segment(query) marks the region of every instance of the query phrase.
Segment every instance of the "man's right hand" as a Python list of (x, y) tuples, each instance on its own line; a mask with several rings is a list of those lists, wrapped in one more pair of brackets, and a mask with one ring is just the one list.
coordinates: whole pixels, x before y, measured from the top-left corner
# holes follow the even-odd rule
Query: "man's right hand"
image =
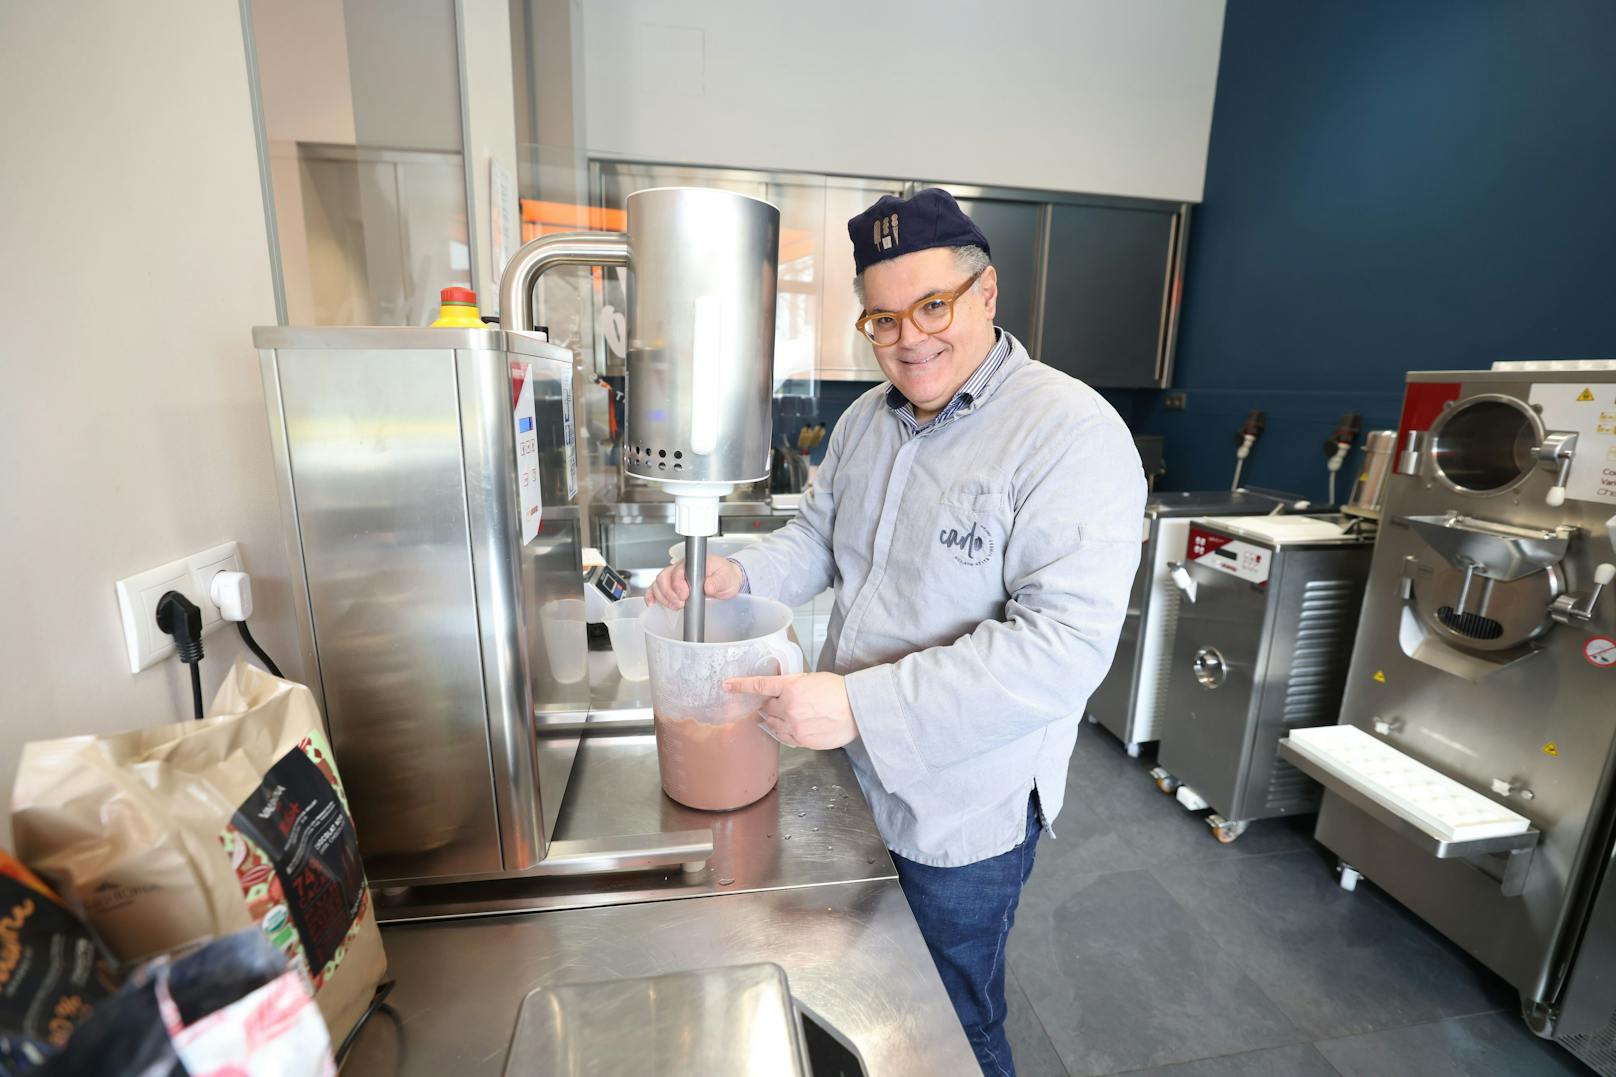
[[(690, 592), (685, 572), (685, 563), (682, 559), (660, 572), (646, 596), (648, 605), (662, 605), (674, 610), (683, 609)], [(712, 555), (707, 558), (704, 592), (707, 597), (721, 600), (733, 597), (740, 592), (743, 582), (743, 574), (738, 565), (726, 558)]]

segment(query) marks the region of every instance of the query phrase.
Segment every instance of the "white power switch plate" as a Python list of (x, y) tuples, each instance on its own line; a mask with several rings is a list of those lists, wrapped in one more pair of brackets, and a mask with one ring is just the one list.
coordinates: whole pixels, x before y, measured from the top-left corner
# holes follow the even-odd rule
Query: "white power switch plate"
[(224, 624), (219, 610), (209, 597), (209, 583), (218, 571), (243, 571), (237, 543), (231, 541), (118, 581), (116, 587), (130, 670), (135, 674), (176, 653), (172, 638), (158, 628), (156, 622), (156, 607), (161, 596), (169, 590), (179, 591), (202, 610), (204, 637)]

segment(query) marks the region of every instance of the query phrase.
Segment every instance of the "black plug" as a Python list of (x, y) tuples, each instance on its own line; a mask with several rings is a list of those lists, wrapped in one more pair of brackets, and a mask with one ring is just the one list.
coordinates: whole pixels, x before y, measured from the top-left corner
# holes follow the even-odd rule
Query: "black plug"
[(180, 592), (170, 590), (161, 596), (156, 607), (156, 622), (159, 629), (173, 638), (181, 661), (190, 666), (192, 687), (194, 717), (201, 720), (204, 712), (200, 683), (199, 664), (203, 656), (202, 631), (202, 611)]
[(202, 614), (200, 609), (180, 592), (171, 590), (161, 595), (156, 608), (156, 622), (160, 630), (173, 637), (182, 662), (193, 665), (203, 657), (202, 632)]

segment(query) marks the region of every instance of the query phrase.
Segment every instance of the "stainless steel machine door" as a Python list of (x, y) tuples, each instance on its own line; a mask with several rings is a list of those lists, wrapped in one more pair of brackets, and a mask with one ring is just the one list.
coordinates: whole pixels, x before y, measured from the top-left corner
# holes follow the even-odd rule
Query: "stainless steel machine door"
[(1261, 660), (1273, 627), (1265, 588), (1192, 562), (1185, 566), (1197, 588), (1195, 602), (1181, 605), (1167, 700), (1167, 720), (1159, 754), (1160, 764), (1220, 810), (1229, 811), (1244, 777)]
[[(573, 499), (570, 354), (531, 336), (477, 329), (257, 329), (304, 637), (371, 881), (382, 885), (520, 874), (543, 860), (577, 752), (577, 736), (537, 736), (536, 720), (584, 718), (589, 704), (578, 512)], [(517, 426), (536, 460), (542, 517), (523, 491), (517, 457)], [(516, 373), (533, 403), (531, 418), (512, 407)]]
[(279, 388), (295, 492), (295, 511), (330, 733), (371, 879), (464, 875), (501, 870), (485, 692), (472, 567), (454, 349), (283, 348), (271, 353), (269, 369)]

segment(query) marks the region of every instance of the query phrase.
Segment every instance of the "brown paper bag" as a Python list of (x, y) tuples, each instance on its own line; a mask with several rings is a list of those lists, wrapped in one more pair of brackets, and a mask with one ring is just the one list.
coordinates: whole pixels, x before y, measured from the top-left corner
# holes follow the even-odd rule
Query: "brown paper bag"
[(317, 708), (308, 687), (271, 676), (238, 659), (205, 719), (105, 736), (82, 736), (25, 745), (11, 804), (17, 855), (80, 907), (114, 957), (131, 963), (257, 923), (310, 983), (334, 1043), (340, 1043), (362, 1014), (385, 971), (385, 961), (351, 819)]

